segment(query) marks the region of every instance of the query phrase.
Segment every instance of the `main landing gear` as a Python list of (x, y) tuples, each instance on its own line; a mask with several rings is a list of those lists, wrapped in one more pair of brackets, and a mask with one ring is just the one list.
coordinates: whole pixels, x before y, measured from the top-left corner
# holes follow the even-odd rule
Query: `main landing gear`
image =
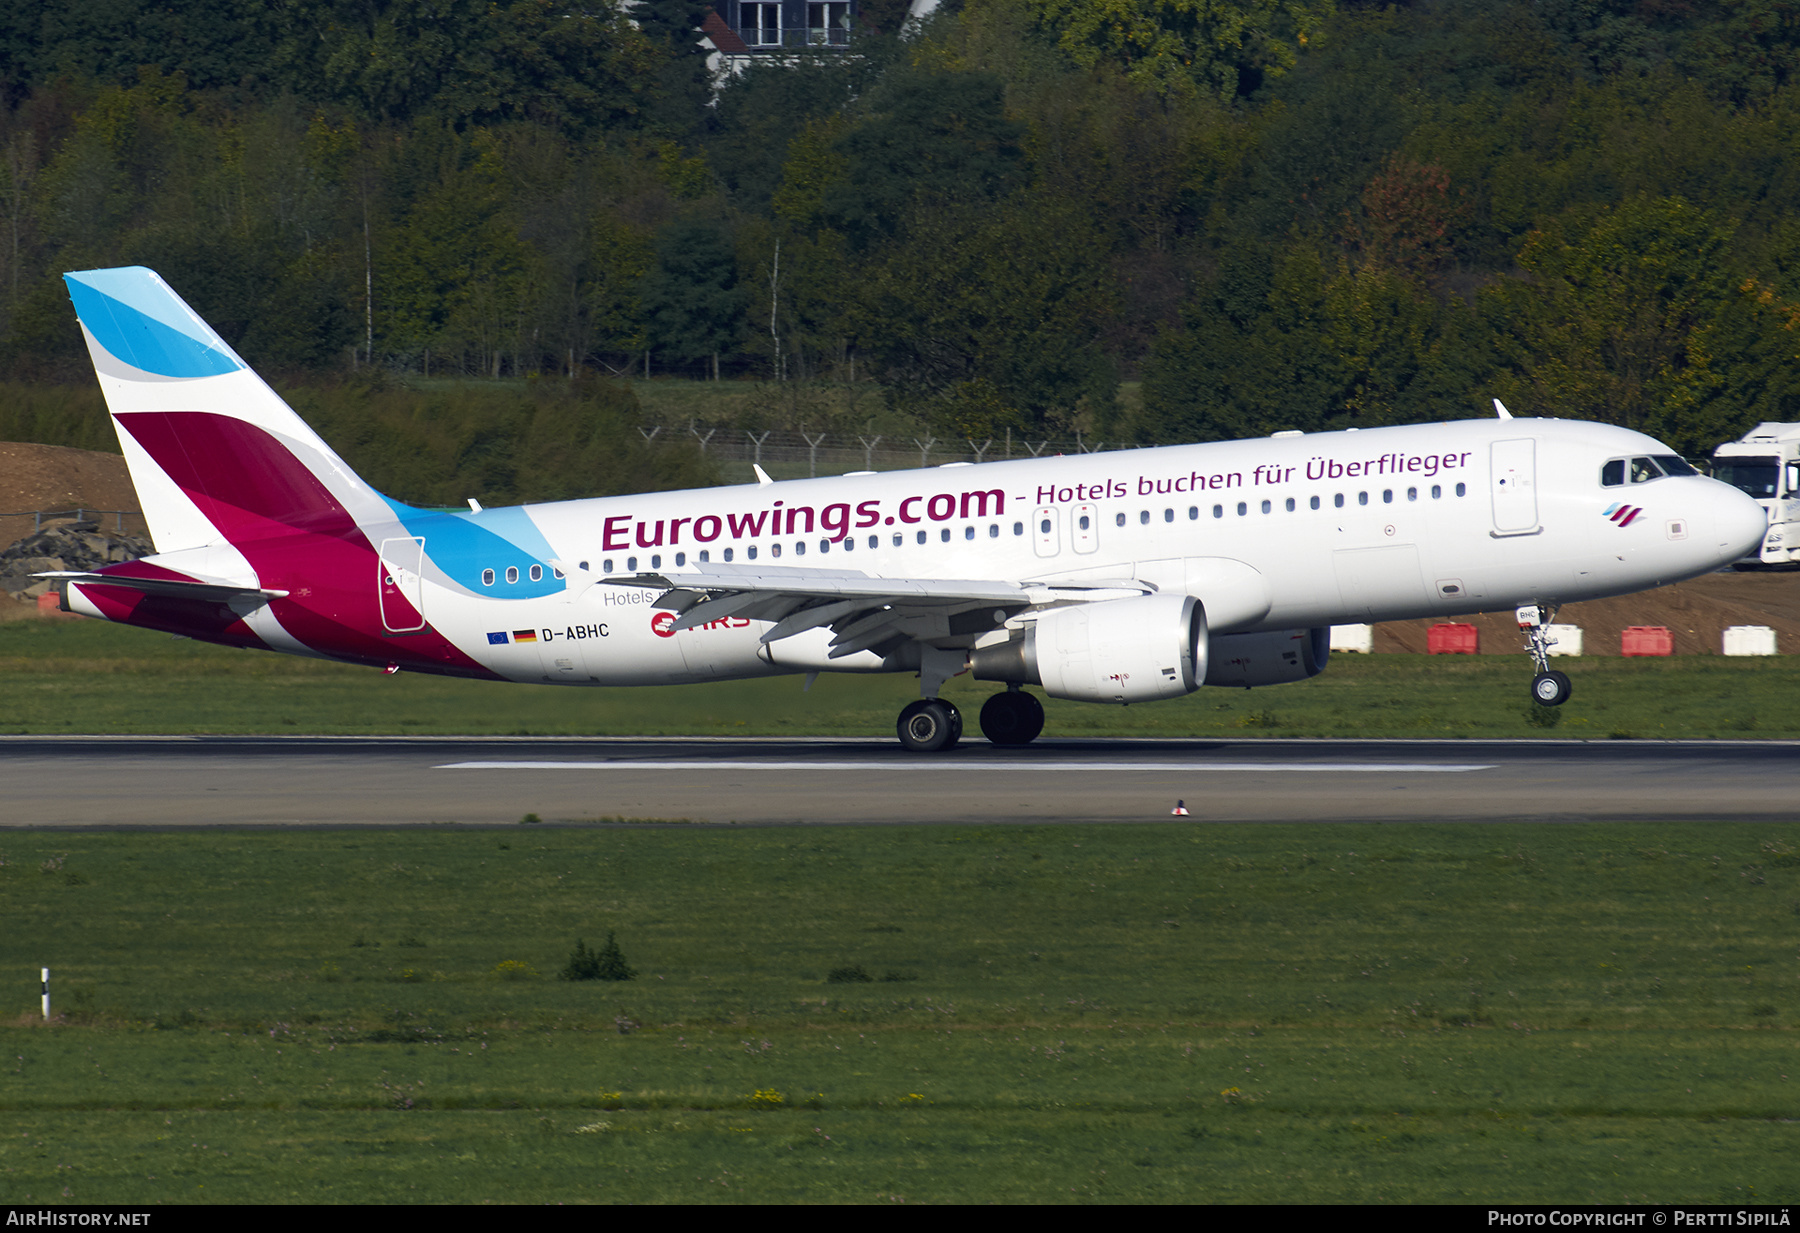
[[(1015, 687), (989, 698), (980, 711), (980, 725), (983, 735), (994, 745), (1006, 747), (1024, 746), (1041, 734), (1045, 721), (1043, 706), (1036, 697)], [(939, 697), (914, 701), (902, 711), (897, 724), (897, 733), (902, 746), (912, 752), (940, 752), (955, 748), (963, 734), (963, 716), (954, 705)]]
[[(911, 752), (935, 753), (955, 748), (963, 734), (963, 718), (955, 705), (935, 696), (944, 683), (967, 668), (967, 651), (948, 651), (926, 646), (921, 648), (921, 690), (925, 696), (903, 708), (897, 723), (897, 733), (902, 747)], [(1042, 703), (1034, 696), (1023, 691), (1017, 683), (1010, 683), (1005, 692), (990, 697), (980, 711), (980, 727), (989, 741), (998, 746), (1022, 746), (1032, 741), (1043, 731), (1045, 719)]]
[(994, 744), (1000, 746), (1023, 746), (1035, 739), (1042, 731), (1045, 721), (1043, 706), (1036, 697), (1012, 685), (1007, 691), (990, 697), (983, 706), (980, 715), (980, 724), (983, 734)]
[(1531, 695), (1537, 704), (1548, 707), (1561, 706), (1572, 694), (1572, 683), (1563, 672), (1550, 670), (1548, 663), (1549, 649), (1556, 641), (1547, 634), (1547, 626), (1553, 621), (1555, 608), (1547, 606), (1531, 605), (1517, 609), (1517, 620), (1526, 640), (1526, 648), (1537, 671), (1531, 683)]
[(959, 743), (963, 730), (962, 714), (954, 705), (939, 698), (928, 698), (915, 701), (903, 709), (897, 724), (898, 737), (903, 747), (912, 752), (938, 752), (952, 749)]

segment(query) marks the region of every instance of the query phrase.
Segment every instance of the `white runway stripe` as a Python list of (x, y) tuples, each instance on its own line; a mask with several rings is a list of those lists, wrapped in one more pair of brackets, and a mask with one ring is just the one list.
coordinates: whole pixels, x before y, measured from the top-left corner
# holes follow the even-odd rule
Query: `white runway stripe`
[(884, 771), (912, 774), (923, 767), (932, 771), (1127, 772), (1196, 773), (1217, 772), (1286, 773), (1458, 773), (1494, 769), (1492, 764), (1359, 763), (1250, 763), (1200, 762), (1184, 764), (1160, 762), (936, 761), (929, 763), (881, 761), (620, 760), (581, 761), (519, 760), (495, 761), (471, 761), (442, 764), (432, 769), (492, 770), (655, 771), (680, 770), (711, 771), (785, 771), (789, 772)]

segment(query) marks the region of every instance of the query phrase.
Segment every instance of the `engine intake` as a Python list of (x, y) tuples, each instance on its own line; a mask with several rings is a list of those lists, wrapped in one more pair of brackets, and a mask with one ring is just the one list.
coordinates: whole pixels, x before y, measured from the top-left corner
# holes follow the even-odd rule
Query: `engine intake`
[(1124, 704), (1183, 696), (1194, 691), (1208, 675), (1208, 635), (1204, 608), (1194, 596), (1158, 594), (1052, 609), (1039, 614), (1034, 623), (1008, 642), (975, 649), (969, 658), (975, 679), (1040, 685), (1054, 698)]

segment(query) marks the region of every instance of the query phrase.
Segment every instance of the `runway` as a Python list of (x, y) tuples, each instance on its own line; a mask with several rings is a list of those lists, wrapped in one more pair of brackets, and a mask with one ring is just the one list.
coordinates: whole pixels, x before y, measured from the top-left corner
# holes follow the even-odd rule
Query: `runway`
[[(530, 812), (547, 824), (617, 824), (617, 819), (728, 825), (1133, 822), (1396, 822), (1788, 820), (1800, 810), (1800, 742), (1736, 742), (1044, 740), (1020, 751), (973, 741), (946, 755), (909, 755), (888, 739), (3, 737), (0, 748), (0, 826), (106, 828), (434, 825), (513, 825)], [(1171, 818), (1176, 800), (1185, 801), (1189, 817)]]

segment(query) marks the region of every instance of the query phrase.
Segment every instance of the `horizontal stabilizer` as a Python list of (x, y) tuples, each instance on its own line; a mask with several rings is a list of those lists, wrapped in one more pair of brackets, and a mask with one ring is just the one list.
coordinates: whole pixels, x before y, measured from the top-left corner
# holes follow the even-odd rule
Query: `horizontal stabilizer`
[(74, 571), (53, 571), (30, 575), (34, 577), (74, 583), (117, 586), (152, 594), (217, 602), (250, 601), (258, 605), (289, 596), (289, 592), (236, 585), (222, 581), (199, 581)]

